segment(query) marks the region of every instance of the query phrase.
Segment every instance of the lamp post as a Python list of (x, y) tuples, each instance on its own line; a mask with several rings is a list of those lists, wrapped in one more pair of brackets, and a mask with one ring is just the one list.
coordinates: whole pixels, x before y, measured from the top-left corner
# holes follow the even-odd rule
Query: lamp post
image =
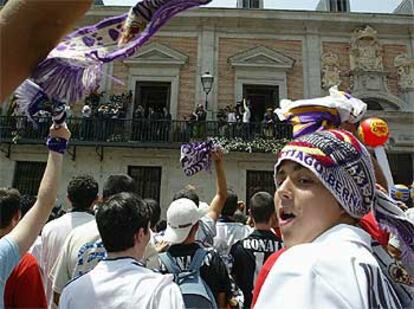
[(206, 95), (205, 106), (206, 112), (208, 109), (208, 95), (210, 92), (211, 91), (214, 80), (214, 77), (209, 73), (211, 72), (205, 72), (201, 77), (201, 81), (203, 89)]

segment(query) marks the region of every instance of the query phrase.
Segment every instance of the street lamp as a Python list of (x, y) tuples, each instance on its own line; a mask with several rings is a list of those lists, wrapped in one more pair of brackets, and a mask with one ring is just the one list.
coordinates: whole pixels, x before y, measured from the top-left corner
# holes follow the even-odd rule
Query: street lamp
[(201, 81), (203, 89), (206, 94), (205, 106), (206, 112), (208, 108), (208, 95), (210, 92), (211, 91), (214, 80), (214, 78), (209, 72), (205, 72), (201, 77)]

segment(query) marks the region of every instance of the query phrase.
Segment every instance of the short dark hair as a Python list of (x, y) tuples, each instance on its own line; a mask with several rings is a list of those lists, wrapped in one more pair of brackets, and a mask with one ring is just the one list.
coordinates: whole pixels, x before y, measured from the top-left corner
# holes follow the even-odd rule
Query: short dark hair
[(21, 196), (18, 190), (13, 188), (0, 188), (0, 228), (5, 228), (9, 226), (13, 218), (20, 210), (20, 200)]
[(161, 221), (157, 223), (156, 228), (156, 232), (159, 233), (166, 230), (167, 226), (167, 221), (165, 220), (161, 220)]
[(70, 181), (67, 188), (67, 194), (70, 201), (74, 209), (79, 209), (86, 210), (91, 208), (92, 204), (97, 198), (99, 189), (97, 181), (93, 177), (89, 175), (79, 175), (73, 177)]
[(262, 191), (254, 194), (250, 200), (250, 213), (255, 223), (268, 223), (271, 217), (275, 212), (274, 202), (272, 195), (267, 192)]
[(175, 193), (173, 197), (173, 201), (183, 198), (186, 198), (192, 200), (197, 206), (198, 207), (200, 203), (199, 197), (193, 188), (185, 188)]
[(115, 174), (109, 176), (106, 181), (103, 188), (103, 199), (106, 199), (110, 197), (115, 194), (123, 192), (136, 193), (137, 191), (137, 186), (135, 181), (131, 176), (124, 174)]
[(150, 225), (151, 229), (154, 229), (160, 219), (161, 213), (161, 208), (159, 204), (156, 200), (148, 198), (147, 198), (143, 200), (147, 205), (149, 207), (150, 213)]
[(150, 218), (150, 212), (146, 203), (138, 196), (136, 194), (123, 192), (113, 195), (98, 208), (96, 215), (97, 226), (105, 248), (109, 252), (118, 252), (126, 250), (134, 246), (134, 236), (142, 227), (145, 233), (148, 233), (148, 226)]
[(228, 190), (227, 193), (227, 198), (226, 200), (221, 214), (224, 216), (233, 216), (236, 211), (238, 208), (238, 198), (237, 194), (233, 191), (232, 190)]
[(23, 218), (28, 211), (32, 208), (36, 201), (36, 196), (28, 194), (23, 194), (20, 199), (20, 203), (21, 217)]

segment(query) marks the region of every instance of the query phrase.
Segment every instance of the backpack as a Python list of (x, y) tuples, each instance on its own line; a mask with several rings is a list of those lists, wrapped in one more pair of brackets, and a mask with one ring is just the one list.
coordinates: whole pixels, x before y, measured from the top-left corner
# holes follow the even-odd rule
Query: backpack
[(180, 288), (186, 308), (207, 308), (216, 309), (217, 305), (213, 294), (208, 286), (201, 277), (200, 272), (200, 268), (208, 251), (198, 248), (194, 255), (188, 270), (181, 270), (169, 252), (166, 252), (159, 255), (160, 260), (165, 266), (168, 272), (174, 274), (174, 280)]

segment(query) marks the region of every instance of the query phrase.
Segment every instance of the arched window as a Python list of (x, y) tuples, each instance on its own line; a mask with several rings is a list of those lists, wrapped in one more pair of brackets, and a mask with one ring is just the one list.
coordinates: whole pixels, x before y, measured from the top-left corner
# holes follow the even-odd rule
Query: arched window
[(367, 109), (370, 110), (384, 110), (384, 109), (381, 105), (381, 104), (374, 100), (370, 99), (363, 99), (363, 100), (367, 105)]

